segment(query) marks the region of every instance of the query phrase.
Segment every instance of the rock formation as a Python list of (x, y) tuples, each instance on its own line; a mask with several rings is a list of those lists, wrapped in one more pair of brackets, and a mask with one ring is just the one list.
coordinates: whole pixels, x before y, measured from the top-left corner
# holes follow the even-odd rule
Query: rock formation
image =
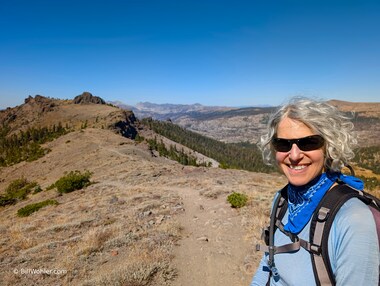
[(90, 103), (97, 104), (106, 104), (106, 103), (102, 98), (95, 96), (94, 96), (89, 92), (83, 92), (82, 94), (75, 97), (73, 101), (75, 105), (76, 104), (92, 104)]

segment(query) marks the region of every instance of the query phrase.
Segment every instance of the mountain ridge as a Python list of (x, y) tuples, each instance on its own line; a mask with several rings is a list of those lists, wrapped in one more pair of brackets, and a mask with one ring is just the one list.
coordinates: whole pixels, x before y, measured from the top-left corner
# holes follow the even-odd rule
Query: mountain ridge
[(80, 96), (78, 96), (73, 100), (63, 100), (50, 98), (39, 95), (34, 97), (30, 96), (26, 98), (24, 103), (13, 108), (9, 108), (0, 111), (0, 126), (7, 126), (10, 130), (10, 134), (26, 130), (31, 127), (48, 127), (59, 124), (68, 128), (75, 130), (79, 130), (85, 126), (111, 129), (124, 135), (133, 137), (137, 134), (135, 125), (137, 122), (135, 116), (131, 110), (123, 110), (117, 107), (105, 104), (105, 101), (88, 93), (84, 93)]
[[(162, 108), (161, 104), (153, 104), (149, 103), (149, 108), (141, 110), (135, 107), (131, 107), (138, 118), (151, 117), (158, 120), (169, 120), (185, 128), (198, 133), (224, 142), (231, 143), (245, 142), (256, 143), (265, 131), (267, 120), (276, 107), (246, 107), (242, 108), (224, 107), (212, 107), (202, 106), (202, 110), (194, 110), (191, 105), (178, 105), (176, 109), (172, 108), (169, 112), (165, 113), (168, 109)], [(348, 116), (353, 118), (353, 122), (359, 135), (359, 141), (362, 146), (373, 146), (379, 144), (378, 139), (380, 136), (380, 103), (371, 103), (353, 102), (334, 100), (329, 100), (328, 103), (335, 106), (341, 111), (347, 113)], [(178, 112), (171, 112), (174, 110)]]

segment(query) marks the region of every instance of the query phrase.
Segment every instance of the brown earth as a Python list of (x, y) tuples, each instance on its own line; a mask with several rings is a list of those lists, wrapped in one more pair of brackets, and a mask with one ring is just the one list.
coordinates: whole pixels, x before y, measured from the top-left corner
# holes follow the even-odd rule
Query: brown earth
[[(69, 133), (45, 145), (52, 151), (35, 162), (23, 162), (13, 166), (0, 169), (0, 188), (1, 192), (12, 180), (23, 177), (31, 181), (36, 181), (44, 190), (70, 170), (91, 171), (93, 184), (82, 190), (59, 196), (55, 189), (30, 195), (27, 200), (0, 209), (0, 279), (4, 285), (248, 285), (257, 265), (261, 254), (254, 252), (254, 245), (260, 237), (260, 230), (267, 220), (269, 205), (274, 192), (285, 182), (281, 176), (215, 168), (185, 167), (166, 159), (152, 156), (144, 144), (136, 145), (134, 141), (120, 136), (109, 130), (90, 128)], [(46, 207), (28, 217), (21, 218), (15, 214), (20, 207), (46, 199), (56, 199), (60, 205)], [(226, 196), (234, 191), (245, 193), (250, 198), (247, 206), (241, 209), (232, 209), (226, 201)], [(52, 274), (30, 274), (33, 269), (57, 270)]]
[(344, 112), (349, 112), (360, 113), (360, 115), (367, 117), (375, 117), (380, 118), (380, 102), (351, 102), (336, 100), (331, 100), (327, 102), (334, 106), (335, 106), (340, 110)]
[(108, 129), (113, 127), (114, 124), (121, 121), (125, 121), (132, 124), (135, 120), (134, 115), (131, 111), (123, 110), (113, 106), (101, 104), (74, 104), (72, 100), (65, 100), (53, 99), (36, 95), (38, 96), (26, 98), (24, 104), (4, 110), (0, 110), (0, 126), (6, 124), (10, 129), (11, 133), (18, 133), (32, 127), (49, 127), (60, 124), (71, 129), (76, 130), (87, 127)]

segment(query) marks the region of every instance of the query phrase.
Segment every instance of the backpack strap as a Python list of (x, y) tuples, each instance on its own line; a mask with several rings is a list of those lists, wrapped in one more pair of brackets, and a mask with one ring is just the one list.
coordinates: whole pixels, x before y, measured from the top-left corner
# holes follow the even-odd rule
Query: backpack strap
[(328, 250), (328, 239), (331, 227), (335, 217), (342, 205), (348, 200), (354, 197), (356, 197), (362, 200), (367, 204), (370, 204), (363, 195), (363, 192), (354, 189), (345, 184), (339, 184), (326, 193), (313, 215), (310, 228), (310, 250), (314, 274), (317, 285), (335, 285), (335, 279), (332, 270)]
[(268, 253), (268, 267), (270, 268), (265, 271), (269, 271), (268, 281), (266, 285), (269, 285), (271, 277), (274, 276), (274, 277), (278, 276), (277, 270), (275, 266), (274, 259), (274, 254), (284, 252), (291, 251), (291, 248), (295, 246), (291, 244), (280, 247), (274, 246), (274, 234), (276, 230), (280, 225), (281, 228), (281, 221), (285, 214), (287, 210), (287, 184), (282, 190), (278, 191), (277, 195), (272, 208), (270, 219), (270, 225), (263, 230), (262, 237), (265, 243), (265, 245), (256, 244), (256, 251), (263, 251)]
[[(287, 190), (287, 185), (279, 192), (273, 206), (271, 214), (270, 227), (264, 230), (263, 237), (266, 245), (256, 245), (256, 251), (260, 250), (269, 253), (268, 265), (270, 273), (267, 286), (271, 277), (276, 275), (276, 270), (274, 262), (274, 254), (288, 252), (297, 250), (301, 247), (307, 250), (311, 255), (311, 259), (316, 285), (335, 285), (335, 279), (331, 267), (328, 251), (328, 239), (331, 227), (335, 217), (341, 207), (345, 202), (354, 197), (358, 198), (368, 205), (374, 213), (374, 217), (377, 225), (380, 225), (380, 200), (369, 194), (352, 188), (345, 184), (340, 183), (328, 191), (319, 204), (311, 220), (309, 242), (298, 238), (297, 236), (285, 231), (281, 221), (287, 210), (288, 203)], [(289, 236), (293, 243), (287, 244), (279, 247), (274, 246), (274, 234), (277, 228), (285, 234)], [(380, 244), (380, 228), (378, 228), (379, 246)]]
[[(271, 224), (272, 226), (273, 235), (276, 230), (279, 226), (281, 229), (281, 221), (285, 214), (286, 213), (288, 204), (287, 199), (287, 184), (284, 188), (277, 192), (276, 200), (274, 202), (271, 212), (270, 220), (270, 224), (268, 227), (264, 228), (262, 234), (262, 238), (264, 241), (266, 246), (269, 246)], [(268, 247), (257, 245), (256, 248), (265, 248), (263, 249), (257, 249), (257, 251), (263, 251), (263, 250), (267, 252)]]
[[(288, 199), (287, 190), (288, 184), (278, 192), (272, 208), (270, 220), (270, 226), (264, 230), (262, 235), (266, 245), (256, 244), (256, 251), (265, 251), (268, 255), (268, 269), (265, 271), (269, 271), (268, 281), (266, 285), (270, 285), (270, 280), (272, 275), (277, 282), (278, 273), (275, 265), (274, 258), (274, 254), (287, 253), (297, 251), (302, 247), (308, 250), (310, 249), (310, 243), (304, 240), (298, 238), (298, 236), (289, 232), (284, 230), (284, 226), (282, 220), (288, 208)], [(274, 235), (277, 229), (278, 229), (282, 232), (289, 237), (292, 243), (287, 244), (280, 246), (274, 246)]]

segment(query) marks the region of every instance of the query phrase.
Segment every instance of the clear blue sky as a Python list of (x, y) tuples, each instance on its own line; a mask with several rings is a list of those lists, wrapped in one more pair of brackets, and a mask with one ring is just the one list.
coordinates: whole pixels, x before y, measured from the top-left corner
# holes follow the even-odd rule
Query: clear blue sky
[(101, 1), (61, 0), (34, 1), (2, 0), (0, 7), (0, 108), (19, 105), (29, 95), (41, 95), (60, 98), (72, 98), (86, 90), (109, 101), (118, 100), (128, 104), (144, 101), (163, 103), (241, 106), (270, 104), (276, 105), (293, 95), (299, 94), (327, 99), (380, 102), (380, 1), (331, 1), (317, 0), (287, 1), (191, 0), (150, 0)]

